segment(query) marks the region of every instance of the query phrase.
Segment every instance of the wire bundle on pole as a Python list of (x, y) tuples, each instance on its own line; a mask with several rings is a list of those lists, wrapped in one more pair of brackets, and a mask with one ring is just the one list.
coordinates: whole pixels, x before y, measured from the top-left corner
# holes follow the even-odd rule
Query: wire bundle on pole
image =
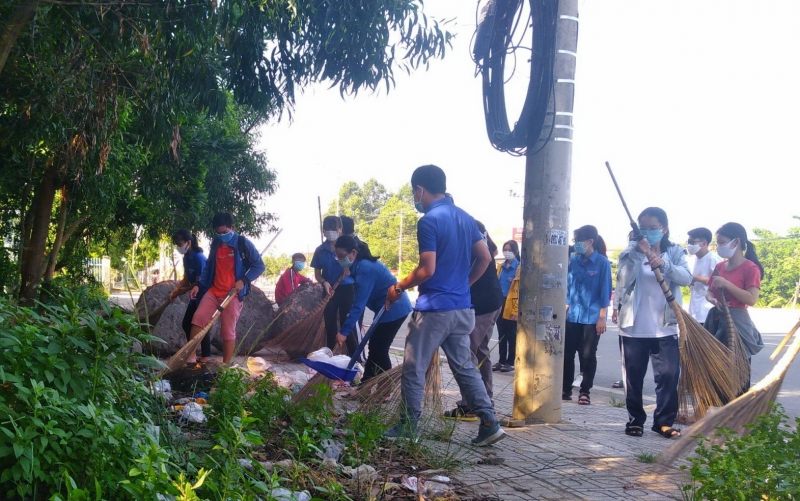
[[(530, 18), (522, 19), (523, 0), (489, 0), (484, 9), (474, 37), (473, 57), (483, 78), (483, 100), (487, 132), (491, 143), (496, 149), (515, 155), (525, 155), (529, 144), (540, 138), (548, 113), (548, 105), (551, 92), (554, 86), (555, 42), (558, 2), (550, 0), (530, 0)], [(522, 111), (512, 130), (509, 124), (505, 100), (505, 71), (507, 55), (514, 55), (518, 48), (530, 49), (531, 68), (528, 89)], [(515, 32), (521, 22), (526, 23), (521, 39), (527, 34), (528, 21), (531, 22), (532, 34), (531, 47), (522, 47), (514, 42)], [(537, 151), (541, 150), (550, 138), (546, 138)]]

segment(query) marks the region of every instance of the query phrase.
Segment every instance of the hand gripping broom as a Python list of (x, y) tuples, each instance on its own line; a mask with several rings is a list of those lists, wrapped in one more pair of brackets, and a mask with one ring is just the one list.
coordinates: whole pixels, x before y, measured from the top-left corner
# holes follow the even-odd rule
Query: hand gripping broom
[[(722, 427), (728, 428), (740, 433), (746, 432), (745, 425), (753, 423), (757, 417), (769, 411), (771, 403), (775, 401), (789, 366), (800, 351), (800, 337), (796, 337), (787, 351), (767, 376), (743, 394), (716, 412), (707, 416), (693, 425), (686, 433), (691, 437), (711, 437), (715, 429)], [(660, 462), (668, 465), (695, 445), (693, 440), (680, 440), (670, 447), (662, 454)], [(787, 336), (786, 341), (800, 328), (799, 321)], [(714, 441), (719, 442), (724, 439), (720, 434)]]
[(226, 297), (214, 313), (209, 321), (202, 330), (198, 333), (167, 361), (167, 368), (160, 372), (158, 378), (166, 374), (182, 368), (191, 354), (195, 353), (202, 340), (210, 330), (223, 311), (237, 294), (236, 288), (232, 288)]
[[(677, 319), (680, 335), (679, 339), (681, 374), (679, 385), (679, 398), (682, 411), (688, 415), (691, 406), (697, 417), (703, 417), (709, 407), (721, 407), (724, 403), (735, 398), (739, 390), (732, 382), (729, 376), (732, 357), (731, 351), (712, 335), (700, 324), (678, 305), (665, 281), (661, 269), (653, 268), (654, 274), (667, 300)], [(634, 235), (641, 240), (640, 231), (627, 206), (609, 163), (605, 162), (606, 166), (628, 217)]]

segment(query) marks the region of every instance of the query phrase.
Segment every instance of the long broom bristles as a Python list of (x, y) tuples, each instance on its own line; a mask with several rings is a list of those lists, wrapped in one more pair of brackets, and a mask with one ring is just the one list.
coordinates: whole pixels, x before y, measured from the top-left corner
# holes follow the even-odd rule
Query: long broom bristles
[[(356, 396), (361, 402), (357, 408), (357, 412), (364, 412), (379, 406), (392, 410), (388, 414), (395, 420), (400, 406), (400, 387), (403, 366), (400, 364), (387, 371), (383, 372), (358, 386)], [(433, 356), (426, 373), (425, 385), (423, 401), (433, 412), (437, 412), (441, 407), (441, 376), (439, 350), (437, 349)]]
[(702, 417), (710, 407), (719, 407), (736, 397), (740, 388), (735, 388), (729, 379), (731, 354), (729, 350), (677, 304), (659, 269), (653, 268), (654, 274), (677, 318), (680, 334), (680, 354), (681, 376), (679, 383), (679, 400), (682, 411), (689, 415), (689, 406), (693, 409), (697, 417)]
[(750, 379), (750, 365), (748, 361), (748, 356), (742, 339), (736, 327), (730, 312), (724, 292), (720, 289), (719, 291), (727, 325), (727, 345), (731, 352), (731, 369), (730, 376), (732, 384), (738, 388), (737, 395), (744, 390), (746, 391), (746, 387)]
[[(796, 357), (800, 351), (800, 337), (797, 337), (784, 355), (767, 376), (749, 390), (716, 412), (695, 423), (685, 434), (689, 437), (710, 437), (715, 429), (722, 427), (741, 433), (746, 431), (745, 425), (753, 423), (757, 417), (768, 412), (771, 404), (775, 401), (789, 366)], [(683, 439), (678, 441), (662, 454), (661, 460), (662, 464), (670, 464), (695, 444), (694, 439)], [(721, 441), (724, 437), (717, 435), (716, 442)], [(800, 326), (799, 321), (793, 330), (796, 331)]]
[[(299, 391), (292, 396), (291, 402), (295, 404), (306, 401), (319, 393), (319, 385), (326, 384), (330, 389), (337, 380), (328, 378), (319, 372), (312, 376), (309, 380)], [(336, 345), (332, 351), (334, 356), (339, 355), (348, 355), (346, 345)]]
[[(261, 348), (268, 348), (281, 347), (291, 360), (303, 357), (312, 352), (325, 346), (327, 342), (324, 322), (323, 318), (324, 310), (333, 295), (325, 295), (318, 306), (308, 315), (290, 326), (276, 336), (265, 343)], [(344, 275), (333, 285), (334, 292)]]

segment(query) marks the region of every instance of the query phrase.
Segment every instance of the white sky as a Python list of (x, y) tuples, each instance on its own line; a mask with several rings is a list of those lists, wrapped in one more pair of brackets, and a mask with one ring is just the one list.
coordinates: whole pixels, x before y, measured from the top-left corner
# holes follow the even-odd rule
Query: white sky
[[(800, 1), (700, 1), (588, 0), (581, 2), (576, 83), (570, 229), (593, 223), (612, 247), (624, 245), (629, 226), (603, 162), (610, 161), (634, 217), (646, 206), (660, 206), (668, 212), (673, 238), (683, 243), (688, 229), (704, 225), (713, 231), (728, 220), (780, 232), (800, 224), (791, 217), (800, 214), (798, 160), (800, 65), (796, 50), (800, 47)], [(314, 85), (298, 97), (293, 119), (262, 128), (261, 143), (281, 184), (276, 195), (267, 199), (266, 209), (278, 215), (283, 231), (270, 253), (310, 252), (319, 243), (317, 195), (324, 211), (345, 181), (362, 183), (373, 177), (393, 191), (409, 181), (414, 168), (434, 162), (448, 174), (448, 189), (458, 205), (485, 223), (496, 242), (510, 239), (512, 227), (522, 225), (522, 198), (509, 198), (509, 190), (521, 191), (526, 160), (493, 150), (486, 135), (481, 100), (481, 84), (470, 58), (469, 43), (475, 27), (475, 2), (466, 0), (426, 0), (425, 13), (436, 18), (457, 18), (448, 28), (457, 35), (446, 58), (430, 62), (430, 70), (396, 74), (397, 86), (391, 92), (365, 93), (342, 101), (337, 89)], [(528, 78), (527, 55), (522, 50), (517, 74), (507, 88), (511, 121), (518, 115)]]

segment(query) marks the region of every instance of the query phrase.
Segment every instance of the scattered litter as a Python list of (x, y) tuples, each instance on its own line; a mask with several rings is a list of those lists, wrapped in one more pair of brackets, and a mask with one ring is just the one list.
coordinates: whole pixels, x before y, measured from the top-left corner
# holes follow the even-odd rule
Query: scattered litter
[(336, 460), (332, 458), (326, 458), (322, 460), (321, 466), (325, 469), (332, 470), (336, 470), (334, 469), (338, 468), (338, 464)]
[(333, 459), (337, 462), (340, 457), (344, 448), (344, 445), (338, 442), (326, 438), (321, 441), (321, 450), (317, 452), (317, 456), (321, 459)]
[(239, 458), (238, 461), (240, 466), (246, 469), (251, 471), (254, 470), (254, 466), (252, 460), (247, 458)]
[(409, 477), (404, 475), (401, 479), (400, 486), (412, 492), (418, 492), (418, 478), (413, 476)]
[(288, 489), (284, 488), (275, 488), (270, 492), (270, 497), (276, 501), (309, 501), (312, 499), (310, 495), (307, 491), (292, 491)]
[(443, 483), (449, 483), (452, 481), (449, 477), (441, 475), (437, 475), (430, 478), (431, 481)]
[[(428, 496), (435, 496), (450, 491), (452, 487), (441, 481), (435, 481), (431, 480), (425, 481), (413, 476), (403, 476), (400, 483), (401, 487), (415, 493), (421, 493)], [(449, 482), (450, 479), (446, 477), (439, 477), (445, 479)]]
[(332, 352), (329, 348), (325, 347), (310, 353), (307, 358), (313, 361), (324, 362), (328, 362), (333, 356)]
[(375, 468), (369, 465), (364, 464), (356, 468), (346, 467), (343, 468), (342, 471), (349, 476), (358, 480), (365, 483), (371, 483), (377, 480), (378, 476), (377, 472)]
[(160, 395), (164, 397), (168, 402), (172, 400), (173, 396), (171, 393), (171, 386), (169, 381), (163, 381), (159, 380), (152, 383), (151, 391), (153, 395)]
[(330, 358), (327, 362), (328, 363), (335, 366), (339, 368), (346, 369), (351, 361), (351, 357), (347, 355), (337, 355)]
[(426, 495), (431, 496), (437, 495), (450, 490), (450, 486), (444, 483), (437, 482), (433, 481), (424, 481), (424, 490)]
[(193, 401), (194, 399), (190, 397), (183, 397), (185, 398), (180, 398), (174, 401), (173, 404), (176, 405), (184, 405)]
[(198, 392), (193, 396), (196, 398), (200, 398), (207, 399), (209, 398), (209, 394), (207, 392), (201, 391), (199, 392)]
[(194, 402), (190, 402), (184, 406), (184, 407), (181, 411), (180, 419), (192, 423), (202, 423), (206, 422), (206, 417), (203, 412), (203, 408), (198, 404)]
[(264, 358), (260, 357), (247, 357), (246, 362), (247, 367), (250, 372), (255, 375), (262, 375), (268, 371), (272, 367)]

